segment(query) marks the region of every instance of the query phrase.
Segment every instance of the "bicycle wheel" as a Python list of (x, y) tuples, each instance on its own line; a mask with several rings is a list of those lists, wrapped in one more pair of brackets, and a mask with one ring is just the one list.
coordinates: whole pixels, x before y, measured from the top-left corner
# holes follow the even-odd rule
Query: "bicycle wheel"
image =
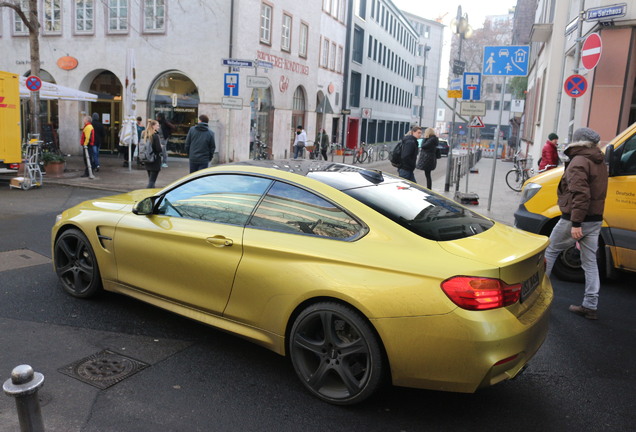
[(367, 160), (368, 156), (368, 155), (367, 151), (362, 151), (362, 152), (358, 154), (356, 159), (358, 163), (363, 163)]
[(506, 175), (506, 183), (513, 191), (520, 192), (523, 184), (523, 177), (518, 170), (512, 168)]
[(379, 160), (385, 160), (388, 158), (389, 154), (389, 152), (385, 149), (381, 149), (378, 154)]

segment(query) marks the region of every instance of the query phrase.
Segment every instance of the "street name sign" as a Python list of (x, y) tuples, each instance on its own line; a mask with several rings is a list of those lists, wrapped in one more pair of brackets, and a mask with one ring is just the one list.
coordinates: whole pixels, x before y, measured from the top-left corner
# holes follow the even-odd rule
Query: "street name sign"
[(226, 58), (222, 59), (222, 65), (226, 66), (237, 67), (254, 67), (254, 61), (252, 60), (233, 59), (229, 58)]
[(242, 98), (230, 97), (222, 97), (222, 106), (223, 108), (232, 109), (242, 109), (243, 107), (243, 100)]
[(465, 100), (480, 100), (481, 80), (481, 74), (473, 72), (465, 72), (463, 75), (463, 81), (462, 98)]
[(271, 83), (269, 79), (270, 78), (258, 76), (247, 76), (246, 86), (250, 88), (266, 88), (270, 87)]
[(462, 101), (460, 107), (460, 115), (473, 116), (486, 116), (486, 102), (471, 101), (473, 102), (466, 101)]
[(585, 21), (609, 20), (622, 17), (626, 15), (627, 5), (626, 3), (622, 3), (613, 5), (601, 7), (586, 9), (586, 14)]
[(523, 46), (488, 46), (484, 47), (483, 67), (482, 74), (492, 76), (528, 76), (529, 53), (530, 47), (526, 45)]
[(581, 60), (583, 65), (586, 69), (590, 70), (594, 69), (597, 65), (600, 59), (602, 51), (602, 41), (600, 35), (597, 33), (591, 33), (585, 40), (582, 47), (581, 56)]

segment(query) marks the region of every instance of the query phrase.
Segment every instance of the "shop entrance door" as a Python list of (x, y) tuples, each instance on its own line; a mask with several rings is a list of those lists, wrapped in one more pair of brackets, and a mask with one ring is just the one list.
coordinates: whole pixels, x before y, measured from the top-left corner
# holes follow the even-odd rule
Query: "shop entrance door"
[(358, 146), (359, 138), (359, 118), (349, 118), (348, 121), (347, 133), (346, 142), (346, 148), (353, 149)]
[(91, 102), (88, 115), (92, 115), (92, 113), (98, 113), (105, 129), (105, 140), (100, 150), (103, 152), (117, 153), (118, 152), (121, 111), (121, 101), (107, 100), (101, 100), (99, 98), (97, 102)]

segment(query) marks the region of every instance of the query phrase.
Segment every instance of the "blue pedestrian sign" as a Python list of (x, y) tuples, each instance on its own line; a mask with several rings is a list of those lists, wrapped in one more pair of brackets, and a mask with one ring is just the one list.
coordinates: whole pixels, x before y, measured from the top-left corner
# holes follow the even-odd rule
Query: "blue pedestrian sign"
[(233, 97), (239, 95), (239, 74), (231, 73), (224, 73), (224, 96), (228, 96)]
[(524, 46), (490, 46), (484, 47), (483, 70), (483, 75), (498, 76), (527, 76), (528, 72), (529, 56), (530, 47), (526, 45)]
[(462, 100), (480, 101), (481, 82), (481, 74), (473, 72), (466, 72), (463, 75)]

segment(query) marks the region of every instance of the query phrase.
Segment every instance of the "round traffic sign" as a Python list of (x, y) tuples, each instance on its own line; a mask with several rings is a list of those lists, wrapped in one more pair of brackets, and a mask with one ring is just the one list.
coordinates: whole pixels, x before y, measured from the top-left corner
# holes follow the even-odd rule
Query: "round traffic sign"
[(583, 76), (579, 75), (570, 75), (566, 80), (564, 84), (564, 89), (567, 95), (574, 98), (582, 96), (586, 92), (588, 84), (586, 80)]
[(39, 91), (42, 86), (42, 82), (40, 78), (36, 76), (28, 76), (26, 80), (26, 84), (27, 88), (31, 91)]
[(582, 47), (581, 58), (582, 64), (586, 69), (590, 70), (597, 66), (601, 56), (602, 48), (602, 43), (600, 35), (597, 33), (591, 33), (585, 40)]

